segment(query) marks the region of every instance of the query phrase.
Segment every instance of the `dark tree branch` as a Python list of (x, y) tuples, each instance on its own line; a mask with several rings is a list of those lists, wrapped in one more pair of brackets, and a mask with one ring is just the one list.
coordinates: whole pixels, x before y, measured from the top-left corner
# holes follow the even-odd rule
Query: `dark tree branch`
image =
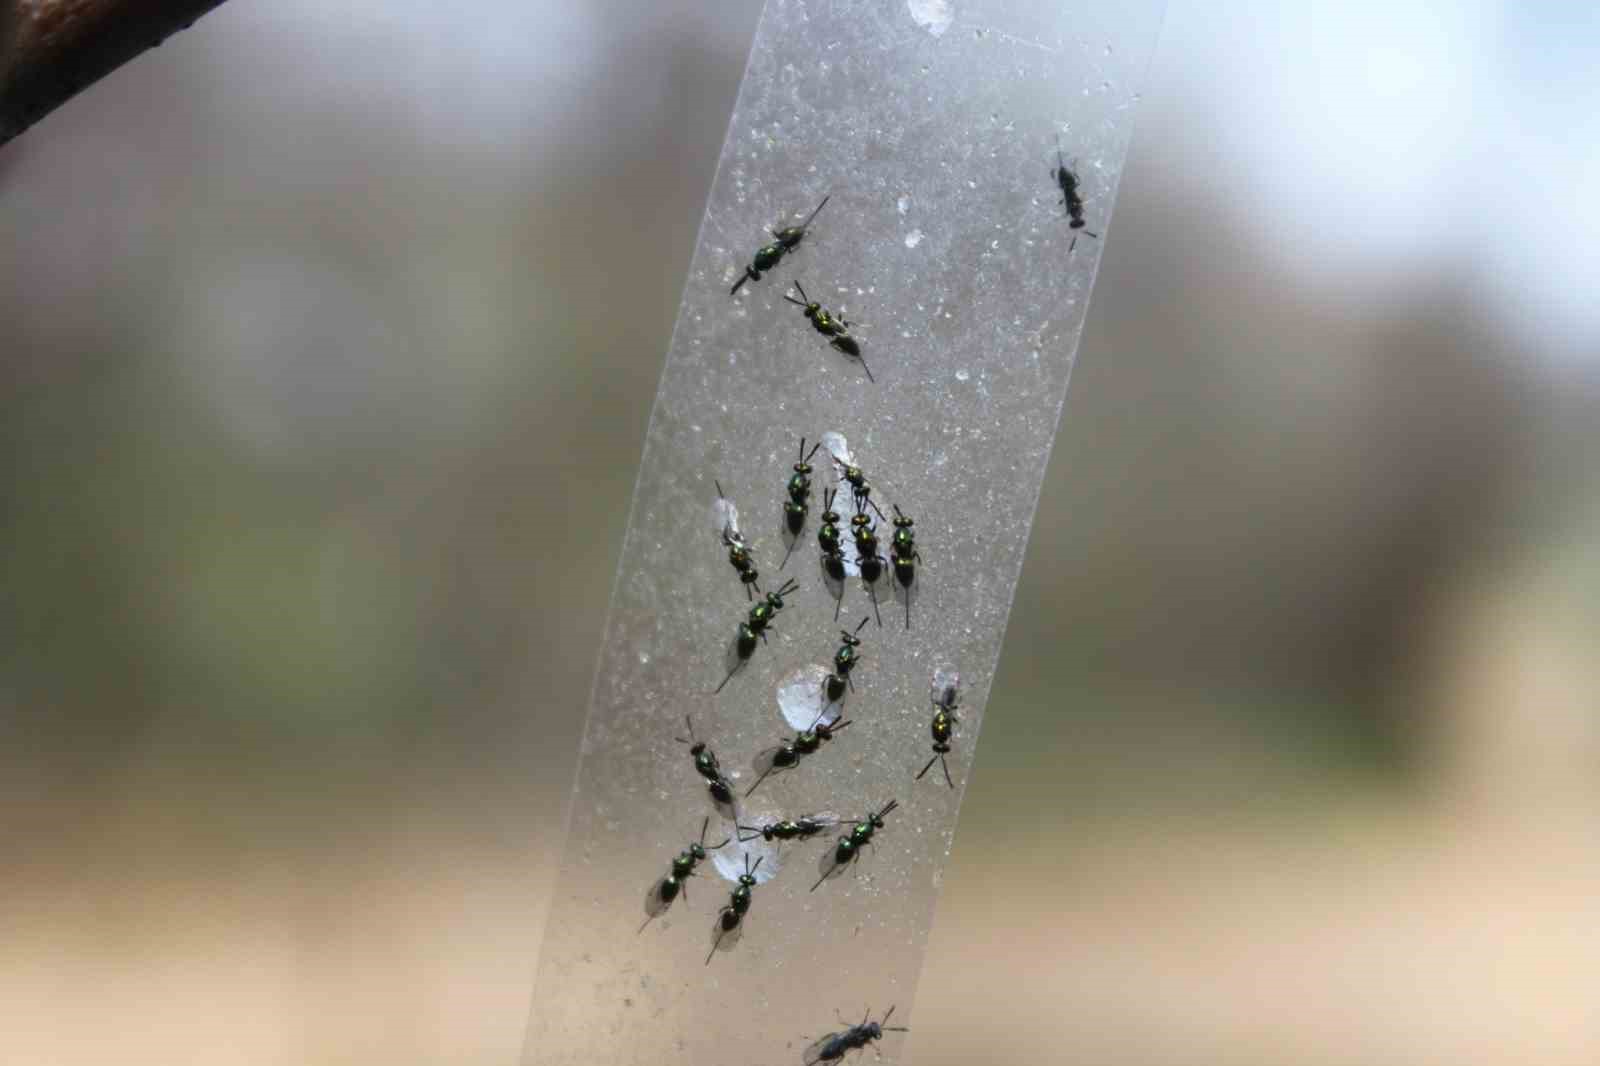
[(223, 0), (0, 0), (0, 146), (11, 140), (56, 107), (113, 70), (182, 29), (219, 4)]

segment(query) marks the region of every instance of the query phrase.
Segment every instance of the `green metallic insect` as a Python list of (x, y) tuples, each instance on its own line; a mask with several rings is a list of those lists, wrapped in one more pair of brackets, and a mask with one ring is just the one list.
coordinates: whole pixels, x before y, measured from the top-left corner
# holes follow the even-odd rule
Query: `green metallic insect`
[(868, 814), (855, 824), (847, 835), (839, 837), (835, 847), (828, 850), (823, 857), (821, 864), (821, 875), (810, 891), (814, 891), (827, 879), (836, 876), (857, 859), (862, 849), (871, 843), (876, 831), (884, 828), (884, 817), (898, 806), (897, 800), (891, 800), (879, 811)]
[(754, 598), (750, 588), (759, 580), (759, 573), (748, 544), (740, 530), (737, 509), (721, 488), (719, 481), (713, 480), (718, 494), (713, 506), (713, 524), (722, 544), (728, 549), (728, 561), (738, 574), (747, 591), (747, 599)]
[[(767, 593), (750, 607), (747, 621), (739, 624), (733, 648), (736, 660), (726, 677), (717, 687), (714, 693), (719, 693), (728, 682), (748, 661), (754, 653), (758, 638), (765, 643), (767, 630), (771, 628), (776, 615), (784, 606), (784, 597), (796, 591), (800, 586), (791, 578), (775, 591)], [(757, 594), (761, 591), (756, 585)]]
[(690, 718), (686, 713), (685, 720), (689, 737), (674, 737), (678, 742), (688, 745), (697, 772), (706, 780), (709, 794), (715, 807), (724, 815), (731, 817), (736, 814), (732, 787), (722, 772), (718, 758), (705, 742), (695, 737)]
[(893, 522), (895, 529), (890, 548), (890, 558), (895, 577), (905, 598), (906, 616), (906, 627), (909, 631), (912, 588), (916, 578), (916, 568), (921, 555), (917, 552), (913, 530), (914, 522), (895, 505), (893, 509), (895, 514)]
[(821, 812), (757, 825), (736, 825), (737, 830), (741, 832), (740, 841), (745, 842), (760, 838), (768, 842), (808, 839), (839, 824), (840, 818), (831, 812)]
[(839, 481), (849, 485), (853, 501), (858, 507), (863, 504), (870, 506), (880, 519), (886, 518), (871, 497), (871, 486), (863, 469), (856, 464), (846, 439), (839, 433), (830, 431), (822, 436), (823, 444), (833, 458)]
[(878, 624), (881, 629), (881, 616), (876, 595), (876, 583), (882, 576), (886, 560), (878, 553), (878, 539), (875, 525), (862, 507), (861, 498), (857, 498), (857, 513), (851, 518), (852, 534), (856, 550), (856, 564), (863, 580), (867, 583)]
[(818, 751), (823, 742), (831, 740), (834, 735), (849, 726), (851, 720), (823, 722), (820, 715), (809, 729), (798, 732), (793, 739), (765, 750), (758, 755), (755, 762), (755, 768), (759, 776), (745, 794), (747, 799), (772, 773), (795, 768), (803, 758)]
[(845, 557), (841, 549), (842, 539), (839, 523), (842, 517), (833, 509), (833, 503), (838, 490), (830, 488), (825, 493), (822, 523), (818, 531), (818, 541), (821, 552), (820, 561), (827, 583), (836, 588), (836, 609), (834, 619), (836, 622), (841, 608), (845, 581), (848, 575)]
[(857, 650), (863, 641), (856, 636), (869, 620), (865, 615), (854, 631), (841, 630), (841, 644), (834, 655), (834, 669), (823, 681), (825, 702), (830, 704), (838, 702), (845, 694), (847, 687), (853, 692), (853, 683), (850, 679), (851, 672), (859, 664), (860, 658)]
[(960, 723), (956, 713), (959, 701), (959, 675), (952, 667), (940, 666), (934, 673), (930, 694), (930, 698), (934, 708), (934, 714), (930, 724), (934, 754), (915, 778), (920, 780), (936, 761), (940, 762), (949, 786), (954, 787), (949, 773), (946, 756), (951, 749), (950, 743), (954, 725)]
[(812, 487), (811, 475), (814, 471), (809, 460), (822, 445), (819, 440), (812, 448), (810, 454), (805, 451), (806, 438), (802, 436), (799, 447), (798, 460), (793, 466), (793, 472), (786, 485), (788, 499), (784, 504), (784, 520), (790, 543), (779, 570), (784, 569), (804, 528), (809, 509)]
[(640, 933), (652, 921), (668, 910), (681, 892), (686, 901), (688, 897), (687, 879), (693, 875), (698, 864), (706, 859), (709, 851), (717, 850), (729, 843), (729, 838), (725, 838), (721, 843), (707, 847), (704, 842), (709, 820), (708, 815), (703, 821), (698, 841), (692, 843), (673, 859), (671, 872), (652, 885), (645, 902), (645, 909), (648, 916), (645, 922), (640, 928)]
[(746, 268), (743, 276), (730, 288), (730, 295), (734, 295), (747, 281), (760, 279), (765, 271), (771, 270), (782, 260), (783, 256), (801, 243), (810, 224), (826, 204), (830, 197), (826, 196), (801, 226), (771, 231), (775, 242), (763, 246), (755, 253), (752, 263)]
[(817, 331), (829, 339), (830, 347), (859, 361), (871, 382), (875, 380), (861, 352), (859, 344), (849, 333), (849, 323), (841, 316), (834, 316), (819, 303), (810, 300), (797, 279), (794, 284), (802, 299), (796, 300), (785, 293), (784, 300), (803, 308), (803, 313)]
[(714, 927), (716, 932), (712, 948), (706, 959), (707, 966), (717, 950), (731, 948), (742, 933), (742, 923), (752, 901), (752, 888), (758, 883), (755, 874), (765, 857), (759, 858), (752, 868), (747, 851), (744, 856), (745, 872), (739, 876), (737, 884), (730, 896), (730, 902), (721, 909)]

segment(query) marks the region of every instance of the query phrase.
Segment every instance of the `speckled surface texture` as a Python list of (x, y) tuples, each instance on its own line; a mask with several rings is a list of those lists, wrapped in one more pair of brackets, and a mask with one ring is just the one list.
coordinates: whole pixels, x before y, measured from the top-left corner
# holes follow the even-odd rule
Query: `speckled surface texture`
[[(799, 1062), (812, 1038), (898, 1003), (895, 1023), (915, 1026), (914, 986), (1103, 240), (1072, 238), (1052, 176), (1057, 136), (1080, 176), (1088, 229), (1111, 239), (1110, 211), (1162, 5), (1156, 0), (1092, 7), (1032, 0), (890, 0), (868, 4), (771, 0), (764, 15), (715, 181), (652, 419), (578, 767), (567, 851), (541, 953), (525, 1058), (527, 1064)], [(878, 584), (883, 627), (869, 622), (843, 715), (853, 723), (794, 770), (772, 776), (740, 812), (746, 823), (828, 809), (853, 820), (895, 798), (900, 803), (856, 867), (810, 891), (836, 833), (751, 853), (767, 856), (738, 944), (705, 962), (740, 859), (732, 844), (698, 869), (687, 894), (640, 932), (646, 894), (711, 814), (711, 844), (734, 831), (716, 813), (683, 743), (685, 713), (742, 795), (759, 752), (793, 734), (779, 703), (779, 683), (803, 667), (830, 663), (843, 622), (853, 627), (873, 606), (857, 580), (847, 586), (838, 623), (815, 541), (823, 489), (836, 478), (826, 451), (816, 454), (811, 517), (783, 574), (782, 499), (799, 437), (842, 432), (886, 512), (893, 502), (913, 517), (922, 559), (909, 632), (889, 574)], [(765, 587), (797, 579), (766, 645), (713, 697), (747, 601), (710, 518), (716, 477), (736, 505)], [(963, 697), (946, 786), (939, 768), (913, 781), (931, 754), (929, 680), (943, 662), (961, 671)], [(783, 294), (797, 278), (816, 301), (850, 320), (877, 382), (818, 335)], [(771, 228), (796, 224), (826, 195), (832, 197), (801, 244), (773, 272), (727, 293)], [(893, 1062), (905, 1039), (892, 1033), (874, 1049)]]

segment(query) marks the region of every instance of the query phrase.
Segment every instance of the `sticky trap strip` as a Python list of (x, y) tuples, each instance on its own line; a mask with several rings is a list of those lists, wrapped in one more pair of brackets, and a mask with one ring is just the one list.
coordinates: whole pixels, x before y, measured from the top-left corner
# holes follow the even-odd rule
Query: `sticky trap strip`
[(650, 426), (577, 765), (566, 848), (539, 960), (524, 1059), (527, 1064), (809, 1062), (865, 1047), (894, 1062), (906, 1036), (869, 1027), (894, 1006), (893, 1026), (916, 1026), (914, 989), (1031, 524), (1111, 214), (1142, 78), (1159, 29), (1162, 0), (1095, 5), (1033, 0), (889, 0), (864, 5), (770, 0), (760, 24), (699, 237)]

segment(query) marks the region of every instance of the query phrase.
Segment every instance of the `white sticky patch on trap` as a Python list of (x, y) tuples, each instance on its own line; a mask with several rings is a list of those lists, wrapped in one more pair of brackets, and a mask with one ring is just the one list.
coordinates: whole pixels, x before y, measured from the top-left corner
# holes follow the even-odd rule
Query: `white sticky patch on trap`
[[(820, 664), (812, 663), (790, 672), (779, 683), (776, 690), (776, 698), (784, 720), (797, 732), (809, 730), (820, 721), (824, 724), (830, 724), (840, 718), (841, 708), (838, 704), (824, 704), (823, 686), (830, 669)], [(825, 708), (828, 714), (823, 717)]]
[(744, 842), (734, 841), (710, 854), (713, 866), (725, 880), (735, 883), (746, 870), (745, 855), (748, 854), (753, 876), (758, 886), (774, 877), (781, 865), (776, 847), (759, 837)]
[(954, 21), (954, 6), (951, 0), (908, 0), (908, 8), (913, 20), (935, 37), (941, 36)]

